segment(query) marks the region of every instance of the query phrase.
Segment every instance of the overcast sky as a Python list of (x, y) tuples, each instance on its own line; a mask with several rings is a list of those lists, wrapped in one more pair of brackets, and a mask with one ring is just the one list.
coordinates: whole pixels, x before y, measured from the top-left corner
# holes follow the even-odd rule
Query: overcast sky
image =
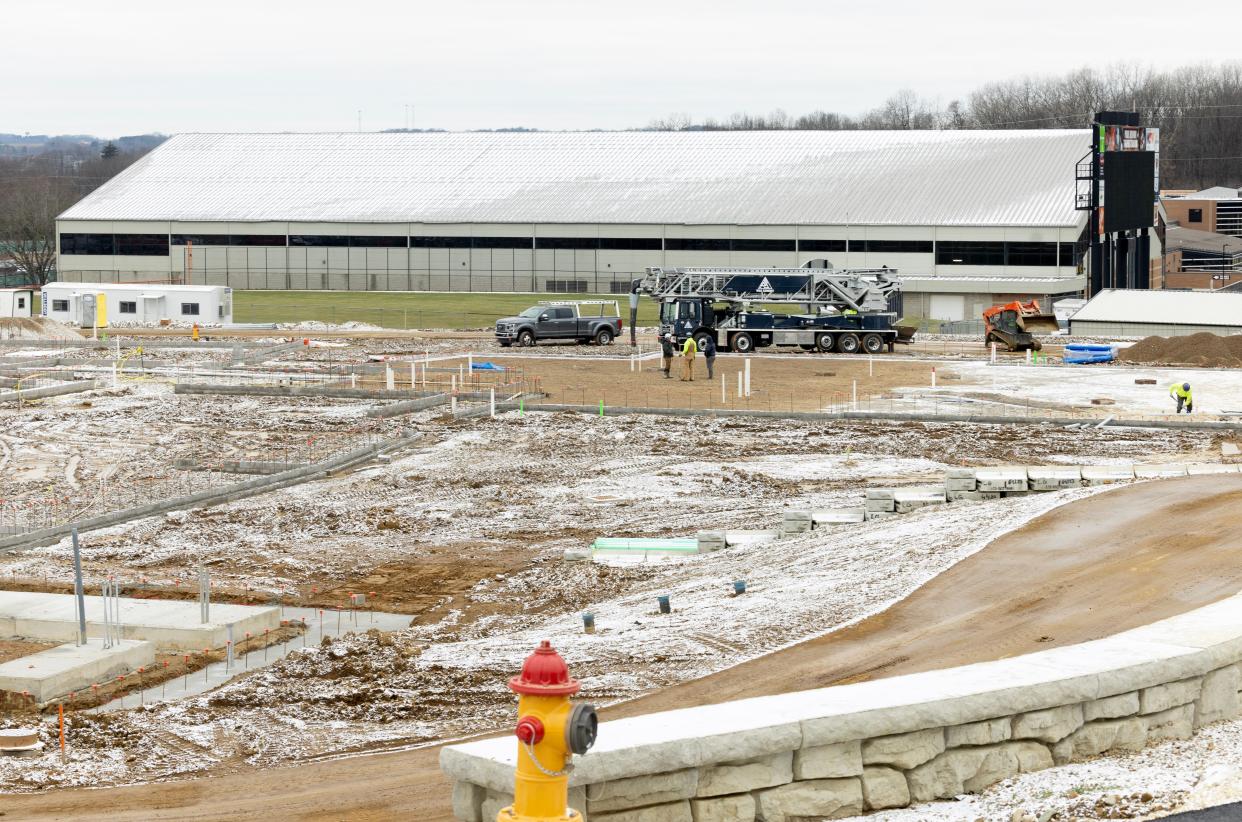
[(734, 112), (766, 113), (779, 107), (794, 115), (818, 109), (858, 115), (903, 87), (944, 103), (985, 82), (1127, 61), (1155, 68), (1237, 59), (1236, 37), (1210, 35), (1210, 21), (1239, 21), (1236, 0), (1201, 0), (1181, 18), (1176, 3), (1044, 0), (1036, 4), (965, 0), (762, 0), (754, 3), (729, 0), (448, 0), (434, 3), (415, 0), (209, 0), (1, 0), (0, 19), (5, 35), (0, 70), (0, 133), (90, 133), (107, 137), (156, 131), (347, 131), (372, 130), (405, 126), (412, 103), (415, 126), (460, 129), (520, 126), (555, 129), (636, 127), (673, 113), (722, 118)]

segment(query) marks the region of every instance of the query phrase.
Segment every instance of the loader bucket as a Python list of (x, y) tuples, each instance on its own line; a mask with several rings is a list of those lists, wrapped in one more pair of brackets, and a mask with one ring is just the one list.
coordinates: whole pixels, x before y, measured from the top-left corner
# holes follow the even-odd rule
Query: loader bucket
[(1033, 334), (1050, 334), (1061, 329), (1054, 314), (1037, 314), (1023, 317), (1023, 325), (1026, 331)]

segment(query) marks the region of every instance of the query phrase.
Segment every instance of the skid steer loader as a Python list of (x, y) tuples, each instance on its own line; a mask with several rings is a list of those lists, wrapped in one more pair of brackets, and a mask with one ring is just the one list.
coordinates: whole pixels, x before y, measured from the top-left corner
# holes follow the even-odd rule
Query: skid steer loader
[(1041, 350), (1041, 344), (1033, 335), (1037, 333), (1048, 334), (1060, 329), (1054, 314), (1043, 313), (1037, 301), (1026, 302), (1014, 301), (1006, 304), (993, 306), (985, 310), (982, 315), (985, 325), (985, 345), (995, 342), (1005, 345), (1010, 352), (1026, 350)]

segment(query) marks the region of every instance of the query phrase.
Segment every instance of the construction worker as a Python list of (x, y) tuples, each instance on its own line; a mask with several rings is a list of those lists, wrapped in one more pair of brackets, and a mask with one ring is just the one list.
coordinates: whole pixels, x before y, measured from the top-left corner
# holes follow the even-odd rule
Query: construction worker
[(672, 334), (667, 334), (661, 337), (662, 361), (662, 371), (666, 379), (671, 379), (671, 367), (676, 351), (675, 342)]
[(1190, 384), (1186, 382), (1179, 384), (1174, 384), (1170, 389), (1170, 397), (1176, 399), (1176, 409), (1175, 414), (1180, 413), (1184, 407), (1187, 414), (1193, 413), (1193, 398)]
[(688, 337), (682, 347), (683, 365), (683, 372), (682, 381), (693, 381), (693, 369), (694, 359), (697, 352), (697, 346), (693, 337)]
[(709, 380), (714, 378), (714, 364), (717, 352), (717, 348), (715, 340), (713, 336), (709, 335), (703, 338), (704, 344), (702, 351), (704, 357)]

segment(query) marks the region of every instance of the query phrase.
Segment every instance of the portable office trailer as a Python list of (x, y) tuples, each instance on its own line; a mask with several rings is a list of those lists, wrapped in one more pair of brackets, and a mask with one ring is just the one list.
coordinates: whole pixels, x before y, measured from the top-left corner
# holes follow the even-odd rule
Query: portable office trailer
[(34, 289), (28, 289), (14, 288), (12, 289), (0, 289), (0, 318), (28, 318), (32, 317)]
[(165, 321), (206, 325), (224, 325), (232, 323), (232, 289), (228, 287), (154, 284), (59, 283), (46, 284), (42, 290), (42, 316), (80, 327), (104, 327), (129, 324), (154, 324)]

